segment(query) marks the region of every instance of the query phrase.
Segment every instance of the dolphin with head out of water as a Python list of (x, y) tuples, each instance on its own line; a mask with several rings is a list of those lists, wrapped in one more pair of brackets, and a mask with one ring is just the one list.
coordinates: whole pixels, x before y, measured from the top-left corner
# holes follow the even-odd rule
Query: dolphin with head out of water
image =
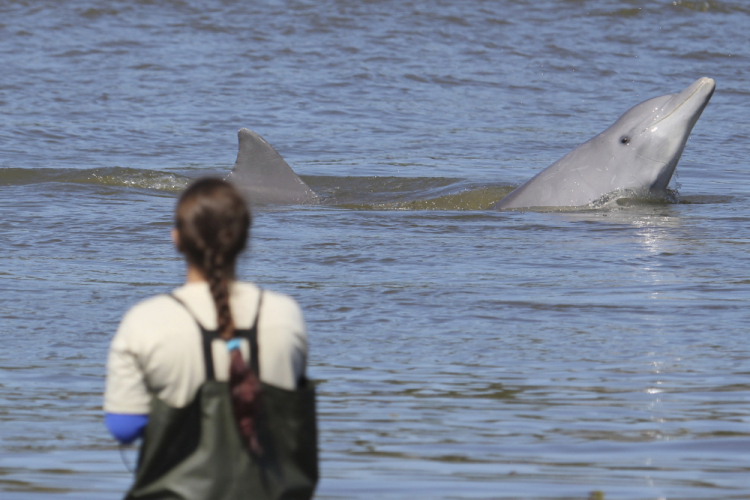
[(697, 80), (682, 92), (653, 98), (634, 106), (603, 132), (582, 144), (501, 199), (493, 208), (500, 209), (511, 209), (535, 207), (566, 207), (585, 206), (610, 193), (621, 191), (664, 191), (668, 186), (692, 130), (715, 90), (715, 81), (705, 77)]
[[(497, 202), (493, 209), (512, 209), (536, 207), (564, 207), (585, 206), (612, 192), (636, 190), (663, 191), (669, 183), (692, 130), (715, 90), (715, 81), (705, 77), (697, 80), (682, 92), (653, 98), (634, 106), (603, 132), (578, 147)], [(272, 146), (256, 133), (244, 128), (238, 132), (239, 150), (236, 162), (227, 179), (235, 184), (253, 203), (270, 204), (316, 204), (322, 201), (294, 172)]]

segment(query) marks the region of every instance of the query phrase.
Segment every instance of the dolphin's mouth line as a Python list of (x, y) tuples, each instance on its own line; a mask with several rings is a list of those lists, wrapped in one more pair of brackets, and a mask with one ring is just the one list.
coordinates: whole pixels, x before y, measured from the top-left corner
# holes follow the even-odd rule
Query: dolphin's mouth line
[(645, 131), (661, 122), (666, 119), (673, 114), (692, 98), (707, 82), (703, 81), (695, 90), (668, 114), (657, 121), (653, 123), (646, 127), (643, 131)]
[(668, 163), (666, 162), (655, 160), (652, 159), (641, 155), (635, 155), (636, 157), (644, 159), (652, 162), (655, 163), (663, 165), (668, 165)]

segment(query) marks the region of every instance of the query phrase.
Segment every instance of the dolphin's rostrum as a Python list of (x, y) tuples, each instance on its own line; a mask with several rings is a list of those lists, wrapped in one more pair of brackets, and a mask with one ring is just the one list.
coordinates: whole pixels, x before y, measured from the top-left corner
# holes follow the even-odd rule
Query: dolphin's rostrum
[[(513, 209), (537, 207), (567, 207), (586, 206), (610, 193), (621, 191), (664, 191), (669, 183), (692, 130), (715, 90), (715, 81), (705, 77), (697, 80), (682, 92), (649, 99), (631, 108), (606, 130), (576, 148), (497, 202), (493, 209)], [(244, 128), (238, 132), (239, 150), (235, 165), (228, 177), (253, 203), (268, 204), (316, 204), (322, 201), (293, 171), (273, 147), (257, 134)]]

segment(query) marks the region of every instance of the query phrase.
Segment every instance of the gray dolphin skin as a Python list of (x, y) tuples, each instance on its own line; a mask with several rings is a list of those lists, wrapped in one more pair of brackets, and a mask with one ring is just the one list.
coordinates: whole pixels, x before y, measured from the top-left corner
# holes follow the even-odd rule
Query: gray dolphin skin
[[(642, 195), (646, 191), (663, 191), (669, 183), (692, 130), (715, 90), (715, 81), (705, 77), (697, 80), (682, 92), (649, 99), (631, 108), (606, 130), (578, 147), (497, 202), (492, 209), (517, 209), (537, 207), (575, 207), (588, 205), (613, 192), (636, 190)], [(256, 133), (244, 128), (238, 131), (239, 150), (235, 165), (227, 179), (238, 187), (251, 203), (268, 204), (318, 204), (322, 201), (294, 172), (272, 146)]]
[(320, 202), (319, 197), (297, 176), (286, 162), (276, 151), (273, 147), (257, 134), (244, 128), (238, 131), (239, 147), (238, 155), (234, 167), (226, 179), (236, 186), (251, 203), (270, 204), (315, 204)]
[(692, 130), (715, 90), (714, 79), (704, 77), (699, 79), (681, 92), (653, 98), (634, 106), (603, 132), (581, 145), (513, 191), (494, 205), (494, 209), (512, 209), (538, 207), (574, 207), (587, 205), (610, 193), (625, 190), (663, 191), (669, 183)]

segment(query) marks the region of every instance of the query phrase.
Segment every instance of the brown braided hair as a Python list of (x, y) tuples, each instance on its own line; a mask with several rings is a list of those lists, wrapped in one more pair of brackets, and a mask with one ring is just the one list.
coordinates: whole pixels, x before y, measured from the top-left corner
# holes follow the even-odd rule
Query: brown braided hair
[[(229, 285), (234, 276), (236, 258), (245, 247), (251, 223), (251, 216), (245, 201), (237, 190), (228, 182), (215, 178), (204, 178), (193, 183), (182, 195), (177, 203), (175, 223), (178, 234), (178, 248), (190, 264), (200, 270), (208, 283), (217, 313), (218, 334), (227, 341), (235, 336), (235, 329), (229, 302)], [(257, 420), (260, 391), (260, 382), (242, 358), (239, 348), (230, 352), (230, 369), (229, 384), (234, 415), (241, 436), (250, 450), (259, 453), (260, 449), (255, 430)]]

